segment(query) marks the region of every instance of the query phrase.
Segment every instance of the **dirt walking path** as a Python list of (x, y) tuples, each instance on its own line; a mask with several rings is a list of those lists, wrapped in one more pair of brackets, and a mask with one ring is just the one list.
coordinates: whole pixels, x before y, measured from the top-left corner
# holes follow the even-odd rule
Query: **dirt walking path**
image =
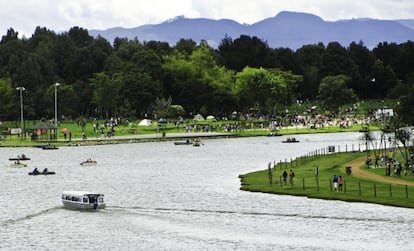
[(365, 164), (366, 157), (361, 157), (363, 158), (356, 159), (344, 165), (347, 166), (351, 166), (352, 168), (352, 175), (363, 177), (368, 179), (377, 181), (387, 183), (402, 185), (406, 185), (414, 187), (414, 181), (401, 180), (390, 176), (383, 176), (361, 169), (361, 166)]

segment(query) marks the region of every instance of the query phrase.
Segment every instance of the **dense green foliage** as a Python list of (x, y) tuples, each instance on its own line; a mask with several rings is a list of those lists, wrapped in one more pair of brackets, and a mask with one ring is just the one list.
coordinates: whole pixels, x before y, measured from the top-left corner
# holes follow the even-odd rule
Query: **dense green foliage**
[[(219, 118), (229, 116), (234, 111), (245, 113), (253, 110), (259, 114), (281, 114), (297, 100), (320, 101), (324, 110), (334, 111), (347, 102), (370, 99), (402, 98), (400, 111), (412, 111), (412, 90), (414, 79), (414, 42), (409, 41), (403, 44), (381, 43), (371, 51), (361, 43), (352, 43), (346, 48), (337, 43), (306, 45), (295, 51), (285, 48), (269, 48), (266, 43), (256, 37), (242, 36), (236, 40), (226, 36), (216, 50), (203, 41), (198, 44), (191, 40), (182, 39), (174, 46), (158, 41), (141, 42), (137, 39), (116, 38), (113, 42), (100, 37), (94, 38), (84, 29), (75, 26), (67, 32), (58, 34), (45, 28), (37, 27), (30, 38), (18, 38), (18, 32), (10, 28), (0, 41), (0, 120), (18, 120), (20, 114), (19, 103), (20, 97), (15, 87), (23, 86), (27, 90), (23, 92), (25, 119), (54, 118), (54, 83), (61, 83), (58, 89), (58, 107), (59, 117), (92, 117), (105, 118), (112, 116), (131, 118), (155, 117), (154, 105), (155, 101), (171, 97), (171, 106), (184, 108), (184, 115), (200, 113), (206, 116), (212, 114)], [(412, 123), (412, 117), (402, 116), (405, 121)]]

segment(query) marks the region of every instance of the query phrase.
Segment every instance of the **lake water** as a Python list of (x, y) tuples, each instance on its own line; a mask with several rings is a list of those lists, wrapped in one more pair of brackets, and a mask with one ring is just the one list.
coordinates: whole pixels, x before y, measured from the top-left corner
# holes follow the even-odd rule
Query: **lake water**
[[(414, 210), (363, 203), (351, 203), (247, 192), (241, 191), (238, 175), (257, 170), (266, 169), (269, 162), (288, 159), (332, 145), (357, 149), (359, 144), (364, 145), (360, 139), (361, 133), (338, 133), (336, 134), (295, 135), (301, 142), (297, 144), (282, 144), (283, 137), (264, 137), (204, 140), (201, 147), (185, 146), (176, 146), (171, 142), (161, 142), (79, 147), (64, 147), (54, 151), (46, 151), (35, 148), (0, 148), (0, 250), (6, 250), (413, 250), (414, 222)], [(90, 190), (104, 193), (107, 205), (105, 211), (83, 212), (64, 209), (60, 199), (62, 190)], [(8, 159), (22, 153), (32, 157), (27, 168), (10, 168)], [(26, 174), (34, 168), (54, 170), (57, 175), (43, 176), (30, 176)], [(78, 163), (88, 158), (97, 159), (98, 166), (82, 166)]]

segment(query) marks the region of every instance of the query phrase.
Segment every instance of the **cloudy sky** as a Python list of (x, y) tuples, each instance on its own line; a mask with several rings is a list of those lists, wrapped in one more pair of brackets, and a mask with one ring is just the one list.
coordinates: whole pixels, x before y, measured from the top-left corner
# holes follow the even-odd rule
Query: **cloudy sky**
[(310, 13), (315, 14), (326, 20), (331, 21), (341, 19), (362, 18), (366, 17), (382, 19), (414, 19), (414, 0), (361, 0), (357, 1), (341, 0), (0, 0), (0, 34), (5, 35), (10, 26), (20, 34), (29, 38), (37, 25), (57, 32), (68, 31), (73, 25), (88, 29), (103, 29), (120, 26), (127, 28), (139, 26), (145, 24), (156, 24), (181, 15), (190, 18), (195, 18), (199, 17), (217, 19), (225, 18), (234, 20), (240, 23), (252, 24), (265, 18), (272, 17), (284, 10)]

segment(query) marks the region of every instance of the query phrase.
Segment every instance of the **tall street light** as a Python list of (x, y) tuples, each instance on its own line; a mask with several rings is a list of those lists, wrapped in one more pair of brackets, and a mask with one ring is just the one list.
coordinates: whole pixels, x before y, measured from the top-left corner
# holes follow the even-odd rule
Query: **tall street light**
[(23, 139), (24, 133), (24, 128), (23, 111), (23, 97), (22, 92), (26, 90), (24, 87), (18, 87), (15, 89), (20, 91), (20, 98), (21, 114), (21, 140)]
[(55, 137), (57, 140), (57, 125), (58, 127), (57, 123), (58, 119), (57, 121), (57, 88), (60, 84), (61, 83), (56, 83), (54, 84), (55, 88), (55, 122), (54, 120), (55, 124)]

